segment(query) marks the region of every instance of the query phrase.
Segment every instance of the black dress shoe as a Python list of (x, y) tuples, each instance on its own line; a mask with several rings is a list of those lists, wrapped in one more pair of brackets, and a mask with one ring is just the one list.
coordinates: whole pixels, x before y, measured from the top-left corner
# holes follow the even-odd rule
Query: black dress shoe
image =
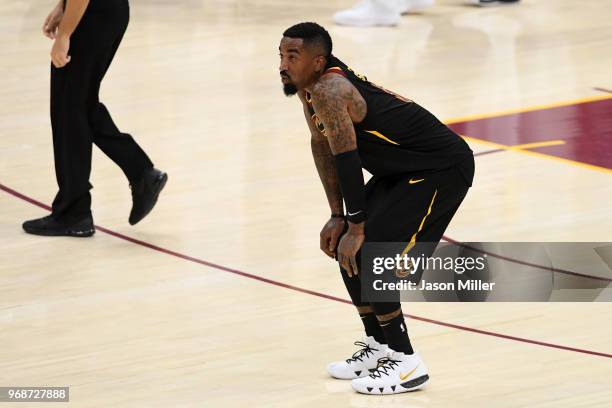
[(166, 183), (168, 178), (167, 174), (154, 168), (151, 168), (144, 171), (142, 178), (135, 185), (131, 185), (133, 205), (129, 218), (129, 222), (132, 226), (137, 223), (145, 217), (152, 210), (156, 203), (159, 195)]
[(95, 233), (95, 229), (91, 215), (88, 216), (77, 222), (70, 222), (56, 221), (51, 215), (44, 217), (24, 222), (22, 226), (25, 232), (36, 235), (47, 236), (61, 236), (84, 237), (90, 237)]

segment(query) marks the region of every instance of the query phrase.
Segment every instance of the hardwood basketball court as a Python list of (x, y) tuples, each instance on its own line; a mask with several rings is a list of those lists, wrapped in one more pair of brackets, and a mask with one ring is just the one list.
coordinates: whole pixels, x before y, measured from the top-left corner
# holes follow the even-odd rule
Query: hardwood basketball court
[(284, 97), (278, 74), (278, 44), (283, 30), (298, 21), (317, 21), (331, 31), (336, 55), (370, 79), (419, 102), (467, 138), (477, 156), (474, 186), (445, 234), (451, 240), (468, 241), (610, 241), (612, 228), (612, 77), (612, 12), (608, 1), (526, 0), (519, 6), (484, 9), (463, 6), (459, 0), (442, 0), (419, 15), (404, 16), (399, 27), (362, 29), (333, 26), (331, 13), (352, 4), (348, 1), (132, 1), (130, 27), (102, 88), (102, 97), (120, 128), (133, 135), (170, 179), (152, 215), (133, 228), (127, 222), (132, 197), (121, 171), (95, 148), (91, 183), (97, 233), (92, 239), (46, 238), (23, 234), (22, 221), (44, 215), (56, 191), (48, 109), (50, 43), (39, 31), (52, 2), (37, 1), (0, 3), (2, 109), (0, 119), (0, 386), (70, 386), (71, 407), (608, 407), (612, 405), (612, 332), (610, 303), (403, 303), (410, 335), (430, 370), (431, 380), (423, 391), (382, 397), (355, 394), (348, 383), (328, 378), (324, 368), (329, 361), (350, 357), (362, 328), (342, 283), (336, 265), (318, 250), (318, 233), (329, 212), (310, 154), (309, 135), (298, 100)]

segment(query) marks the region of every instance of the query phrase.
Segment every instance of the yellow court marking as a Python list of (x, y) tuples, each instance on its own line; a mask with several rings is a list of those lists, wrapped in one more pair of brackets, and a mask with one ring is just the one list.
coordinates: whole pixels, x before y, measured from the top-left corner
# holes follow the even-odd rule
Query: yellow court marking
[(512, 150), (519, 149), (530, 149), (534, 148), (550, 146), (561, 145), (567, 143), (563, 140), (553, 140), (549, 141), (546, 141), (530, 143), (511, 146), (507, 147)]
[[(443, 123), (450, 125), (457, 123), (482, 119), (488, 119), (511, 114), (522, 113), (553, 108), (573, 105), (609, 99), (612, 99), (612, 96), (596, 96), (581, 98), (574, 100), (542, 105), (538, 105), (525, 108), (520, 108), (486, 114), (475, 115), (451, 119)], [(537, 157), (554, 160), (568, 164), (606, 173), (612, 173), (612, 169), (556, 156), (529, 150), (529, 148), (542, 147), (542, 145), (536, 146), (532, 143), (524, 145), (509, 146), (490, 141), (469, 136), (464, 136), (465, 139), (472, 142), (491, 146), (501, 149), (515, 151)]]
[(567, 101), (532, 106), (524, 108), (517, 108), (501, 111), (483, 114), (479, 114), (462, 117), (454, 118), (444, 121), (445, 124), (449, 125), (462, 122), (471, 121), (482, 119), (486, 119), (518, 113), (524, 113), (533, 111), (550, 109), (554, 108), (574, 105), (608, 99), (612, 99), (612, 96), (606, 95), (601, 95), (597, 96), (593, 96)]
[[(612, 173), (612, 169), (607, 168), (560, 157), (529, 150), (531, 148), (543, 146), (538, 143), (534, 143), (518, 145), (505, 145), (490, 141), (476, 138), (469, 136), (461, 135), (468, 141), (469, 141), (491, 146), (498, 149), (513, 151), (537, 157), (559, 161), (568, 164), (599, 171), (606, 173)], [(555, 145), (562, 144), (564, 143), (555, 143), (549, 145)], [(557, 142), (556, 140), (551, 142)], [(545, 141), (540, 143), (546, 143)], [(538, 145), (540, 146), (533, 146)]]
[(505, 145), (494, 142), (479, 139), (464, 135), (460, 135), (467, 141), (472, 141), (478, 143), (487, 144), (497, 149), (504, 150), (514, 150), (514, 151), (530, 149), (541, 147), (552, 146), (557, 145), (561, 145), (567, 143), (563, 140), (556, 140), (537, 142), (524, 144), (514, 145)]

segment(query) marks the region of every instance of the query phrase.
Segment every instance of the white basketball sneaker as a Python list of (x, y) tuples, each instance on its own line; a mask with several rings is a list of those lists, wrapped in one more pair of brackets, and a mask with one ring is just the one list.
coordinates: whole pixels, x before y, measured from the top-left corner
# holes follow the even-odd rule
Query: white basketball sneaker
[(419, 355), (416, 353), (409, 355), (388, 349), (387, 357), (380, 359), (378, 368), (369, 375), (365, 377), (354, 379), (352, 382), (352, 388), (359, 393), (368, 394), (396, 394), (416, 390), (422, 388), (429, 378), (427, 370)]
[(357, 341), (354, 344), (362, 348), (354, 353), (351, 358), (342, 361), (330, 363), (327, 367), (329, 375), (338, 379), (354, 379), (366, 376), (376, 369), (378, 364), (378, 360), (387, 356), (387, 346), (379, 343), (373, 337), (369, 336), (364, 339), (366, 341)]
[(403, 0), (399, 5), (399, 12), (402, 14), (413, 13), (421, 11), (423, 9), (433, 5), (435, 0)]
[(335, 23), (340, 25), (361, 27), (374, 26), (396, 26), (400, 21), (401, 17), (395, 0), (363, 0), (349, 9), (337, 12), (332, 16)]

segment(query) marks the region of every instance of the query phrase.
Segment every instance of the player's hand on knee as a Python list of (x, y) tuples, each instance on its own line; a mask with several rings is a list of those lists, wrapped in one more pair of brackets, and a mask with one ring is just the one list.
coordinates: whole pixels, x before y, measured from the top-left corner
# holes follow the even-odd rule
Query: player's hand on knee
[(327, 255), (332, 258), (336, 258), (336, 248), (340, 237), (345, 230), (346, 226), (346, 222), (344, 218), (332, 217), (326, 223), (323, 227), (320, 233), (320, 249)]
[(42, 28), (43, 34), (47, 37), (51, 39), (55, 39), (56, 33), (60, 23), (63, 16), (63, 12), (61, 2), (59, 2), (53, 10), (49, 14), (46, 18)]
[(69, 49), (70, 45), (70, 36), (56, 36), (55, 40), (50, 54), (53, 65), (57, 68), (61, 68), (70, 62), (71, 57), (68, 54)]
[(347, 272), (350, 278), (351, 277), (359, 273), (356, 257), (357, 253), (362, 247), (365, 237), (363, 229), (363, 223), (361, 224), (361, 228), (353, 228), (354, 224), (350, 223), (350, 227), (346, 234), (344, 234), (340, 240), (337, 257), (340, 264)]

